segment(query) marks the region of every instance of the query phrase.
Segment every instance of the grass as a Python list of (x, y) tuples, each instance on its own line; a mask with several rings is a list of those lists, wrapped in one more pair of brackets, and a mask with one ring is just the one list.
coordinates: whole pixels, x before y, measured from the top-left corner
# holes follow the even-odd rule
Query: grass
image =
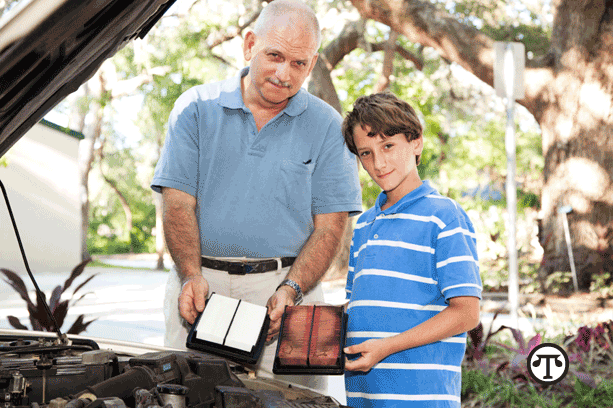
[[(151, 271), (155, 269), (141, 267), (121, 266), (109, 264), (95, 259), (94, 259), (88, 263), (87, 268), (94, 267), (99, 267), (117, 269), (137, 270), (146, 271)], [(162, 270), (167, 272), (170, 270), (166, 268)]]

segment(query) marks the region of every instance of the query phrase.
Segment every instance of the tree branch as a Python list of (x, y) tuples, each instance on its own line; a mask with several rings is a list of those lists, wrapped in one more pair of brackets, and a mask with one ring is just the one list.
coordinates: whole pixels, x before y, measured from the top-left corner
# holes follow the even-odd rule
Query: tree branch
[(372, 1), (368, 0), (351, 0), (352, 4), (357, 8), (363, 18), (372, 19), (387, 25), (392, 29), (406, 36), (411, 42), (418, 43), (434, 48), (442, 56), (457, 63), (470, 72), (488, 84), (493, 85), (494, 41), (474, 28), (461, 23), (447, 13), (439, 10), (433, 5), (425, 1), (413, 0), (406, 0), (402, 2), (387, 0)]
[[(419, 71), (423, 70), (423, 63), (424, 65), (423, 59), (400, 45), (396, 44), (395, 51), (397, 53), (405, 59), (411, 61)], [(384, 51), (387, 43), (369, 43), (370, 49), (372, 51)]]
[(207, 37), (207, 46), (211, 49), (242, 34), (245, 28), (246, 28), (254, 22), (262, 11), (262, 7), (261, 6), (247, 18), (244, 23), (231, 27), (227, 31), (223, 32), (217, 32), (213, 33)]
[[(495, 55), (494, 48), (494, 40), (473, 27), (460, 22), (444, 10), (440, 10), (434, 5), (426, 1), (418, 0), (406, 0), (402, 1), (392, 0), (350, 0), (364, 19), (372, 19), (387, 25), (392, 29), (402, 34), (413, 43), (418, 43), (435, 49), (441, 57), (458, 64), (484, 82), (493, 87)], [(526, 96), (520, 103), (527, 107), (535, 104), (546, 90), (546, 86), (552, 78), (552, 69), (547, 65), (539, 65), (539, 63), (547, 63), (548, 59), (538, 60), (527, 63), (525, 74)], [(529, 110), (535, 110), (533, 105)]]

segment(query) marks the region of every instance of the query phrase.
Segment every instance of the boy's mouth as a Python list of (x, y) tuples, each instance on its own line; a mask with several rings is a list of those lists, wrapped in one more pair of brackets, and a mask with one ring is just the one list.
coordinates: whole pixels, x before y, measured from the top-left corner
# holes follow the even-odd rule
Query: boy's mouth
[(380, 179), (384, 178), (386, 177), (393, 172), (393, 170), (387, 173), (376, 176)]

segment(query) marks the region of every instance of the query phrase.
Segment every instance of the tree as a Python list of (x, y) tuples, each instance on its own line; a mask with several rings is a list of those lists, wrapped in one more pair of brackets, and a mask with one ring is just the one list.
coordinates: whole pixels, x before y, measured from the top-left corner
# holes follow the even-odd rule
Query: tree
[[(547, 274), (557, 270), (569, 270), (564, 235), (556, 209), (564, 205), (571, 205), (574, 211), (569, 216), (573, 248), (581, 288), (587, 288), (592, 274), (613, 269), (611, 239), (613, 232), (613, 142), (613, 25), (613, 2), (609, 0), (553, 0), (551, 4), (553, 17), (551, 30), (529, 7), (521, 10), (530, 16), (530, 22), (511, 25), (504, 19), (498, 20), (504, 11), (484, 0), (448, 3), (417, 0), (391, 1), (350, 0), (364, 18), (376, 20), (390, 27), (414, 43), (433, 48), (443, 58), (459, 65), (487, 84), (493, 86), (494, 42), (500, 40), (525, 42), (528, 55), (525, 76), (526, 97), (518, 102), (532, 114), (540, 126), (542, 134), (542, 148), (545, 159), (544, 179), (541, 197), (541, 207), (543, 219), (541, 235)], [(501, 2), (499, 7), (506, 6), (508, 2)]]

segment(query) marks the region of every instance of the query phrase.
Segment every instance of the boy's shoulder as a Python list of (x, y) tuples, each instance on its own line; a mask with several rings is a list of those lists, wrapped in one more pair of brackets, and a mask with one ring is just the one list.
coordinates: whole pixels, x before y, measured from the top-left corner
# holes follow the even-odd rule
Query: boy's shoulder
[(374, 206), (361, 213), (356, 222), (356, 226), (373, 221), (375, 217), (376, 213), (376, 210)]
[(458, 202), (451, 198), (442, 195), (434, 189), (422, 197), (421, 208), (424, 213), (420, 215), (433, 216), (448, 224), (457, 219), (461, 219), (470, 222), (467, 214)]

